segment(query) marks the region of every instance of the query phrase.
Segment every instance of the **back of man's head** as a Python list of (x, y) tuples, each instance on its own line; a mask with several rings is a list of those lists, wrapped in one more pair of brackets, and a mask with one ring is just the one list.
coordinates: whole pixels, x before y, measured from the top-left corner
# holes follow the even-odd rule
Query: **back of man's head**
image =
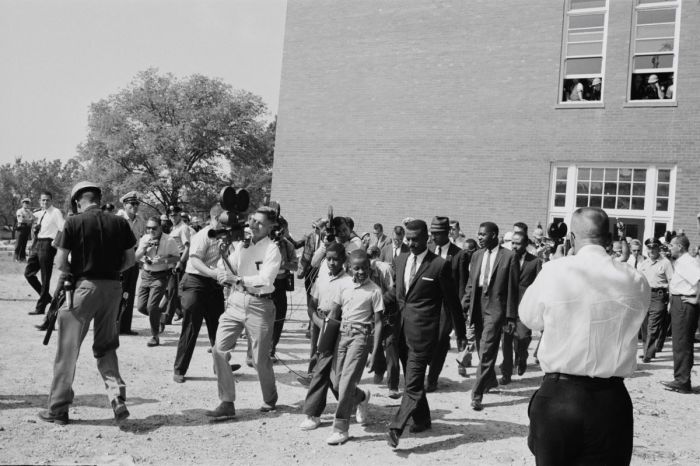
[(571, 225), (571, 231), (574, 235), (576, 243), (580, 245), (587, 244), (594, 244), (603, 246), (606, 242), (609, 231), (609, 218), (607, 214), (603, 209), (595, 207), (584, 207), (576, 210), (573, 215)]

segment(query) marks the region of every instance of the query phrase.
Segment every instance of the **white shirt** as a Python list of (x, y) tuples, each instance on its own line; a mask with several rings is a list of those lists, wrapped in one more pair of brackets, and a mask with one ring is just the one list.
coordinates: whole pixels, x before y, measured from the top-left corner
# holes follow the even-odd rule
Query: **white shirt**
[(413, 266), (413, 262), (416, 261), (415, 272), (416, 274), (421, 265), (428, 251), (427, 248), (423, 252), (418, 255), (410, 254), (407, 260), (404, 276), (405, 290), (408, 291), (410, 283), (410, 273)]
[(274, 292), (274, 281), (279, 271), (282, 259), (281, 254), (278, 247), (268, 236), (255, 243), (251, 242), (248, 248), (243, 247), (244, 242), (239, 242), (234, 245), (234, 249), (229, 258), (231, 264), (238, 276), (242, 278), (246, 291), (257, 294), (266, 294)]
[(190, 233), (190, 229), (188, 225), (181, 221), (178, 224), (173, 226), (170, 233), (170, 237), (176, 242), (179, 252), (182, 253), (184, 250), (186, 245), (189, 245), (191, 237)]
[[(639, 269), (640, 265), (646, 260), (646, 257), (641, 254), (635, 259), (634, 255), (630, 254), (630, 255), (627, 261), (628, 264), (633, 267)], [(636, 265), (635, 263), (636, 260)]]
[[(479, 286), (483, 288), (487, 286), (493, 273), (495, 262), (500, 247), (496, 246), (491, 250), (485, 249), (484, 254), (482, 261), (480, 274), (479, 279)], [(487, 258), (490, 260), (489, 275), (488, 279), (485, 281)]]
[(337, 301), (336, 297), (339, 295), (341, 290), (345, 287), (352, 287), (354, 284), (352, 278), (341, 269), (340, 273), (335, 276), (330, 275), (325, 259), (319, 267), (319, 272), (318, 277), (314, 283), (311, 290), (311, 296), (316, 299), (318, 309), (324, 311), (330, 311), (333, 303)]
[(576, 254), (545, 263), (538, 277), (525, 293), (519, 307), (520, 320), (528, 327), (534, 330), (544, 331), (538, 353), (540, 364), (545, 373), (561, 373), (602, 378), (631, 376), (636, 368), (637, 334), (650, 303), (650, 288), (644, 276), (627, 265), (619, 262), (608, 256), (602, 246), (589, 245), (581, 248)]
[(34, 213), (37, 224), (41, 221), (41, 227), (37, 237), (40, 239), (55, 239), (57, 233), (63, 229), (64, 219), (60, 210), (50, 205), (46, 210), (41, 210)]
[(669, 290), (672, 295), (696, 296), (698, 283), (700, 279), (700, 266), (696, 260), (686, 252), (674, 262), (674, 273), (669, 285)]
[[(211, 225), (208, 225), (191, 238), (191, 245), (189, 253), (189, 257), (195, 257), (201, 260), (207, 267), (212, 268), (216, 267), (220, 257), (219, 246), (219, 241), (208, 237), (208, 231), (211, 230)], [(185, 268), (185, 273), (192, 274), (203, 276), (194, 266), (191, 261), (188, 261)]]
[(439, 247), (440, 249), (440, 256), (444, 259), (448, 258), (447, 257), (448, 251), (450, 245), (450, 241), (444, 245), (441, 246), (437, 245), (436, 246), (435, 252), (437, 255), (437, 251)]

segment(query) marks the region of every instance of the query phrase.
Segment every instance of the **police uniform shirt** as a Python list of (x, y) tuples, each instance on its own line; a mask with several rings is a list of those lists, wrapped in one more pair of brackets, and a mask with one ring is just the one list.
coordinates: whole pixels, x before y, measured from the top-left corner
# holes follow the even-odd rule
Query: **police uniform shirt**
[(64, 219), (60, 210), (52, 206), (44, 210), (40, 210), (34, 213), (37, 223), (40, 224), (40, 229), (37, 238), (42, 239), (55, 239), (56, 235), (64, 226)]
[(666, 258), (660, 255), (656, 260), (649, 258), (645, 259), (638, 267), (639, 272), (644, 275), (652, 289), (664, 288), (668, 290), (669, 283), (674, 273), (673, 267), (670, 261)]
[(58, 247), (71, 253), (71, 273), (77, 278), (84, 278), (96, 280), (119, 280), (119, 271), (123, 263), (124, 251), (135, 247), (136, 239), (127, 222), (123, 218), (103, 212), (99, 206), (91, 206), (85, 211), (66, 220)]
[(274, 292), (274, 281), (280, 269), (282, 258), (279, 248), (268, 236), (260, 240), (256, 243), (251, 242), (248, 247), (244, 247), (242, 241), (235, 245), (235, 249), (230, 256), (230, 263), (239, 276), (243, 279), (243, 284), (247, 292), (258, 294), (268, 294)]

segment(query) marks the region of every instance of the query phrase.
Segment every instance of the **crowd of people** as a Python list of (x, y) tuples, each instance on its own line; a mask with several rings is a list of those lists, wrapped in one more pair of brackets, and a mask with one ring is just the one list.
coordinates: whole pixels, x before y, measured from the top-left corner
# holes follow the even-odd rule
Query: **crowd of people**
[[(700, 258), (690, 253), (690, 239), (682, 233), (640, 241), (626, 237), (624, 224), (617, 223), (616, 237), (611, 239), (608, 215), (600, 208), (579, 208), (573, 215), (570, 229), (560, 221), (546, 232), (539, 224), (530, 235), (528, 225), (518, 221), (504, 234), (494, 222), (482, 222), (474, 239), (466, 237), (455, 220), (436, 215), (430, 223), (408, 217), (385, 234), (382, 224), (375, 224), (371, 233), (357, 235), (352, 218), (339, 216), (313, 221), (312, 230), (299, 243), (290, 237), (285, 220), (271, 207), (261, 206), (248, 216), (243, 237), (222, 241), (221, 205), (211, 206), (208, 224), (197, 231), (186, 223), (179, 207), (170, 205), (167, 218), (139, 216), (140, 195), (134, 191), (121, 196), (122, 212), (101, 205), (101, 187), (85, 181), (73, 187), (70, 200), (76, 213), (66, 218), (53, 206), (50, 192), (41, 193), (41, 211), (17, 213), (35, 234), (24, 276), (39, 296), (33, 314), (44, 314), (47, 306), (59, 308), (57, 351), (48, 409), (38, 415), (45, 421), (66, 424), (73, 397), (72, 385), (79, 348), (94, 318), (94, 353), (118, 422), (128, 417), (125, 385), (120, 375), (116, 355), (120, 335), (130, 335), (133, 309), (149, 317), (150, 338), (145, 345), (158, 347), (164, 327), (181, 318), (181, 330), (173, 365), (173, 382), (184, 383), (203, 321), (206, 326), (216, 375), (219, 405), (205, 414), (217, 422), (235, 417), (236, 391), (231, 354), (243, 333), (246, 337), (246, 361), (259, 375), (263, 412), (275, 410), (278, 400), (274, 364), (287, 310), (287, 292), (294, 289), (294, 274), (304, 281), (309, 321), (310, 357), (308, 373), (298, 379), (307, 388), (300, 430), (318, 429), (330, 389), (337, 401), (332, 431), (326, 442), (333, 445), (348, 442), (351, 417), (359, 424), (368, 423), (371, 389), (358, 386), (365, 369), (373, 374), (374, 384), (385, 384), (391, 398), (402, 399), (386, 433), (387, 444), (396, 449), (407, 425), (412, 434), (432, 428), (427, 394), (440, 390), (440, 375), (455, 338), (458, 376), (467, 377), (473, 365), (477, 376), (471, 390), (471, 409), (481, 411), (488, 392), (526, 373), (533, 330), (541, 335), (532, 355), (546, 374), (527, 411), (531, 421), (528, 444), (540, 464), (567, 464), (576, 459), (593, 463), (629, 464), (632, 450), (632, 405), (622, 380), (635, 372), (638, 342), (642, 340), (642, 362), (651, 363), (671, 335), (674, 379), (663, 384), (669, 390), (690, 394), (694, 339), (700, 311)], [(54, 261), (62, 275), (53, 298), (48, 289)], [(501, 366), (496, 366), (499, 350), (503, 354)]]

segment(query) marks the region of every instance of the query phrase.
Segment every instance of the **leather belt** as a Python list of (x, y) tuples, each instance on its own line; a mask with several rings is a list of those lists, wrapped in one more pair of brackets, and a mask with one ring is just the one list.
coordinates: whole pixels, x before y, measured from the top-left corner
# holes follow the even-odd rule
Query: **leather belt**
[(608, 384), (619, 383), (623, 381), (623, 377), (617, 377), (603, 378), (584, 376), (560, 373), (546, 373), (544, 376), (544, 380), (562, 381), (572, 381), (591, 384)]
[(264, 293), (258, 294), (247, 291), (237, 290), (234, 291), (257, 298), (262, 299), (272, 299), (272, 293)]
[(371, 329), (374, 325), (371, 323), (347, 322), (341, 322), (341, 329), (356, 329), (360, 330)]

